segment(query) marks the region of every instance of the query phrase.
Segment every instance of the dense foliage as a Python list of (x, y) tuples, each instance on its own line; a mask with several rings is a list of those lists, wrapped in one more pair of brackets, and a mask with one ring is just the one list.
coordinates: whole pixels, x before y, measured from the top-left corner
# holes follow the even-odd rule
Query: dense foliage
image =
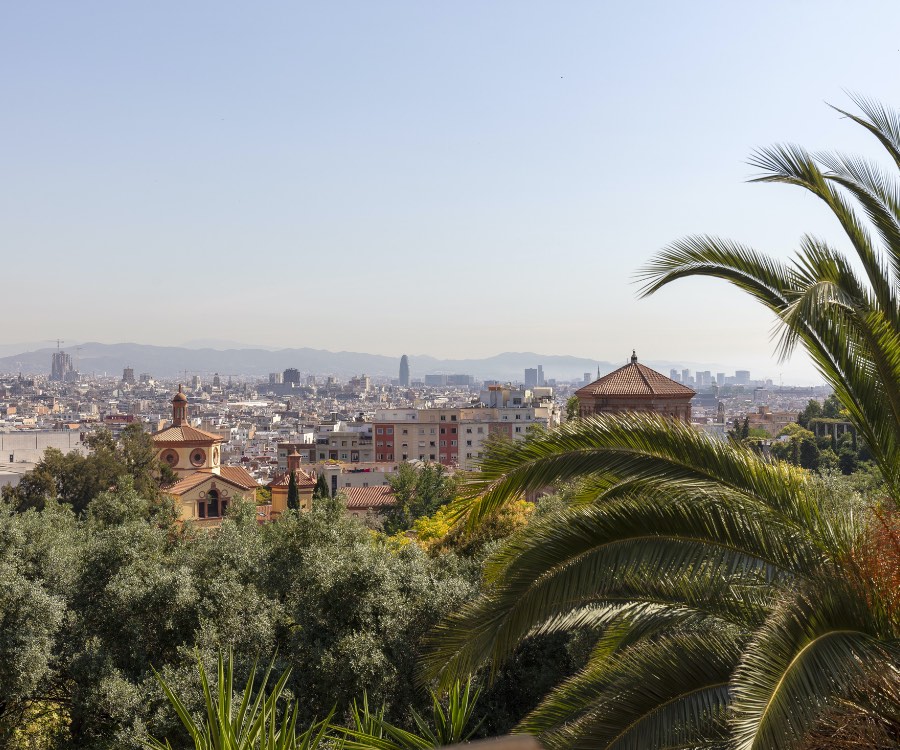
[[(237, 507), (218, 533), (198, 533), (161, 522), (153, 511), (156, 502), (142, 499), (126, 477), (118, 479), (115, 490), (99, 493), (79, 518), (69, 505), (46, 500), (43, 509), (20, 512), (8, 502), (0, 508), (0, 733), (6, 741), (59, 727), (59, 746), (89, 748), (135, 747), (146, 734), (184, 739), (153, 674), (155, 668), (173, 688), (200, 701), (195, 652), (212, 668), (220, 647), (234, 649), (237, 679), (245, 680), (254, 661), (275, 660), (275, 671), (293, 670), (284, 688), (299, 699), (301, 724), (326, 715), (334, 707), (339, 717), (363, 691), (387, 708), (389, 718), (400, 721), (422, 700), (416, 689), (416, 664), (422, 637), (440, 617), (473, 595), (478, 574), (455, 556), (431, 558), (415, 544), (399, 550), (388, 546), (333, 506), (302, 513), (290, 512), (276, 523), (260, 526), (251, 510)], [(46, 728), (47, 715), (60, 719)]]

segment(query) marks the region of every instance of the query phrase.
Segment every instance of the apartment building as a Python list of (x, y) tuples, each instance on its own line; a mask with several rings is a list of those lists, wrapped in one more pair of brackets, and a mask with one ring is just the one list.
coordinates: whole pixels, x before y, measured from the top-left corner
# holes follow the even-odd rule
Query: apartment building
[(513, 389), (507, 386), (490, 386), (481, 396), (480, 404), (464, 407), (416, 409), (377, 409), (373, 426), (375, 461), (398, 462), (416, 460), (440, 463), (445, 466), (467, 470), (476, 468), (478, 460), (483, 456), (485, 442), (491, 435), (500, 435), (515, 440), (524, 439), (529, 429), (535, 425), (550, 429), (559, 425), (559, 410), (553, 403), (551, 389), (536, 389), (545, 393)]

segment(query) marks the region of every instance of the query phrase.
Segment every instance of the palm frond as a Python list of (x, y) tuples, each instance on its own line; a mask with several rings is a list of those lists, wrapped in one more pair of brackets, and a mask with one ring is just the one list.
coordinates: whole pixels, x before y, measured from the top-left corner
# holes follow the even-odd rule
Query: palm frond
[(852, 687), (867, 683), (870, 675), (879, 676), (884, 663), (900, 664), (900, 643), (897, 639), (896, 626), (879, 615), (879, 611), (868, 606), (855, 581), (844, 570), (815, 576), (802, 585), (802, 591), (786, 599), (750, 642), (734, 677), (734, 733), (737, 749), (772, 748), (776, 750), (799, 748), (829, 708), (835, 707), (841, 699), (861, 697), (847, 693)]

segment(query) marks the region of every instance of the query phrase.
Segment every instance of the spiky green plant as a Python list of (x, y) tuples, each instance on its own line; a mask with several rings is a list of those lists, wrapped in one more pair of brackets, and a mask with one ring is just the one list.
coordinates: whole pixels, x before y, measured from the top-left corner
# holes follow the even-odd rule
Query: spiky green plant
[(373, 710), (369, 707), (368, 698), (364, 694), (361, 705), (354, 701), (351, 710), (352, 724), (350, 728), (335, 728), (346, 736), (343, 747), (349, 750), (425, 750), (466, 742), (478, 728), (479, 723), (474, 722), (474, 711), (480, 692), (472, 687), (471, 680), (464, 683), (457, 681), (450, 686), (445, 706), (435, 692), (431, 692), (431, 721), (412, 708), (411, 712), (416, 731), (408, 731), (384, 720), (384, 709)]
[[(299, 704), (291, 700), (279, 706), (289, 674), (289, 669), (278, 678), (272, 688), (268, 689), (272, 668), (271, 663), (263, 676), (259, 687), (254, 693), (254, 684), (257, 671), (254, 665), (239, 701), (235, 701), (233, 657), (230, 652), (226, 662), (221, 652), (218, 657), (216, 686), (211, 686), (202, 660), (198, 657), (198, 667), (205, 705), (206, 719), (198, 721), (186, 707), (183, 699), (157, 674), (158, 681), (197, 750), (314, 750), (324, 744), (331, 716), (298, 732), (297, 727)], [(171, 742), (152, 739), (145, 745), (152, 750), (171, 750)]]
[[(425, 672), (446, 684), (488, 663), (494, 671), (528, 635), (587, 628), (598, 636), (587, 667), (555, 689), (519, 726), (555, 748), (737, 748), (744, 750), (803, 748), (848, 708), (900, 744), (900, 709), (893, 700), (900, 692), (900, 618), (889, 560), (900, 563), (889, 534), (878, 565), (867, 564), (870, 509), (849, 504), (801, 469), (769, 462), (745, 447), (718, 441), (686, 425), (646, 413), (579, 420), (520, 444), (502, 446), (490, 456), (455, 511), (473, 526), (519, 494), (564, 481), (579, 480), (581, 489), (567, 508), (539, 519), (503, 546), (486, 564), (486, 593), (437, 629)], [(768, 172), (761, 179), (802, 185), (824, 199), (847, 231), (865, 274), (859, 278), (849, 261), (820, 241), (807, 237), (795, 262), (787, 266), (736, 244), (704, 237), (677, 242), (648, 266), (646, 294), (684, 275), (724, 277), (764, 302), (779, 317), (782, 353), (802, 344), (846, 406), (886, 477), (885, 505), (896, 530), (900, 488), (900, 189), (871, 164), (845, 157), (811, 156), (797, 147), (777, 147), (760, 153), (753, 162)], [(850, 116), (876, 135), (900, 167), (900, 116), (860, 99), (865, 117)], [(860, 205), (871, 229), (851, 205)]]

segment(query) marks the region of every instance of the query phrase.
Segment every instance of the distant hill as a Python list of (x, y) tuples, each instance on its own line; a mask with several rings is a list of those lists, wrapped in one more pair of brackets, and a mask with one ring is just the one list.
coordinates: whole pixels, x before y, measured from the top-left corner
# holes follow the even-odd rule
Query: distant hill
[[(337, 352), (308, 348), (283, 349), (274, 351), (260, 348), (208, 348), (164, 347), (130, 343), (110, 344), (87, 342), (78, 350), (66, 349), (74, 359), (78, 355), (77, 368), (83, 373), (120, 374), (124, 367), (133, 367), (136, 375), (147, 372), (158, 378), (173, 378), (183, 374), (209, 376), (216, 372), (224, 375), (261, 377), (293, 367), (305, 373), (328, 374), (344, 377), (363, 373), (373, 376), (398, 377), (399, 357), (353, 352)], [(508, 352), (486, 358), (458, 359), (441, 359), (425, 355), (409, 355), (412, 378), (419, 378), (429, 373), (465, 373), (480, 379), (522, 380), (525, 367), (543, 366), (545, 377), (566, 380), (580, 379), (586, 371), (596, 375), (598, 364), (602, 372), (613, 370), (614, 364), (570, 356), (540, 354), (529, 352)], [(52, 353), (56, 348), (51, 346), (0, 357), (0, 373), (49, 374)]]

